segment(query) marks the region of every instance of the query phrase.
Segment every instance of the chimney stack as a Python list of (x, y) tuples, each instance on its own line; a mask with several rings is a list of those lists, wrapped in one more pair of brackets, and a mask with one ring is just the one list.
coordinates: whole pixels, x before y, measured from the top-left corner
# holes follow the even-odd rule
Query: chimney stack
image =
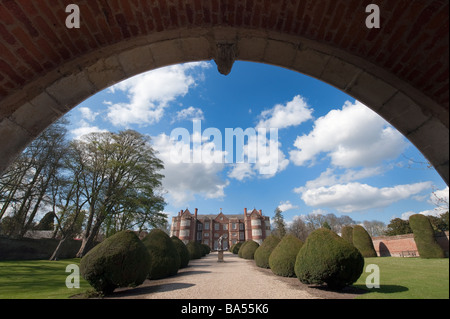
[(247, 208), (244, 208), (244, 216), (247, 217)]
[(262, 217), (262, 210), (259, 210), (259, 213)]
[(195, 219), (197, 219), (198, 209), (199, 208), (195, 208), (195, 216), (194, 214)]

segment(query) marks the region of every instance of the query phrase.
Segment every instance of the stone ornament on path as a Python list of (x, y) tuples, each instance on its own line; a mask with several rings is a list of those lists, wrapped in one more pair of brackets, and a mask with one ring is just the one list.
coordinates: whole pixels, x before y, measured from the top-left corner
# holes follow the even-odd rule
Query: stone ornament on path
[(225, 234), (221, 236), (220, 236), (218, 240), (218, 262), (224, 262), (223, 255), (224, 257), (223, 248), (223, 239), (227, 239), (229, 235)]

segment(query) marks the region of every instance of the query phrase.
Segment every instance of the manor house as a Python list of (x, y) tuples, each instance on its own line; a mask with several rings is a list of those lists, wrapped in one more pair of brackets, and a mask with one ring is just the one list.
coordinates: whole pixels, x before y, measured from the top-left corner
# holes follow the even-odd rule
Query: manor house
[(270, 235), (270, 218), (262, 215), (262, 211), (255, 209), (248, 213), (246, 208), (244, 208), (244, 214), (236, 215), (224, 214), (221, 209), (220, 214), (199, 215), (197, 207), (193, 215), (187, 208), (185, 211), (181, 210), (176, 217), (172, 218), (171, 236), (176, 236), (186, 243), (190, 241), (196, 241), (210, 246), (212, 250), (218, 250), (219, 246), (219, 238), (224, 235), (227, 235), (227, 239), (223, 239), (222, 243), (224, 250), (228, 249), (231, 245), (248, 240), (253, 240), (258, 243), (261, 244), (266, 237)]

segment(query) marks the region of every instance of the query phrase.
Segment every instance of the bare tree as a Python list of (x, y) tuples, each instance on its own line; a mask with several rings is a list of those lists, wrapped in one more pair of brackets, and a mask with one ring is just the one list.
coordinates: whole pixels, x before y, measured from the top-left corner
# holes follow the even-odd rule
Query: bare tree
[(308, 236), (310, 232), (306, 224), (302, 218), (301, 216), (298, 216), (294, 217), (293, 221), (290, 225), (288, 231), (288, 233), (293, 235), (303, 241), (305, 241)]
[(380, 221), (379, 221), (373, 220), (375, 221), (363, 221), (363, 226), (367, 231), (371, 237), (374, 237), (381, 236), (386, 232), (387, 228), (386, 224)]
[(156, 157), (149, 138), (137, 132), (129, 130), (117, 133), (92, 133), (83, 139), (72, 144), (75, 151), (74, 160), (82, 169), (80, 176), (83, 193), (87, 201), (88, 209), (87, 223), (82, 239), (82, 244), (77, 256), (82, 257), (92, 246), (104, 222), (107, 221), (112, 229), (117, 230), (131, 225), (129, 214), (133, 212), (147, 215), (143, 222), (152, 222), (151, 217), (167, 217), (160, 213), (165, 204), (162, 196), (157, 195), (161, 185), (162, 175), (158, 173), (163, 167), (162, 162)]
[(11, 217), (14, 221), (10, 234), (15, 237), (23, 237), (28, 229), (30, 229), (37, 214), (42, 206), (47, 203), (49, 187), (61, 167), (62, 159), (66, 151), (65, 137), (66, 137), (65, 119), (61, 119), (47, 129), (36, 139), (29, 145), (23, 153), (6, 173), (1, 178), (0, 186), (1, 190), (2, 206), (0, 214), (0, 218), (4, 216), (8, 209), (12, 212)]

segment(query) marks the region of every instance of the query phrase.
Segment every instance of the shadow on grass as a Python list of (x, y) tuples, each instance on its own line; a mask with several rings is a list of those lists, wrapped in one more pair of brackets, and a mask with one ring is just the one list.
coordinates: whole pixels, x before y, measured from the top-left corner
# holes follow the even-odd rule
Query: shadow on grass
[(365, 293), (373, 293), (388, 294), (404, 292), (409, 291), (409, 288), (399, 285), (381, 285), (380, 288), (374, 288), (370, 289), (368, 288), (364, 285), (354, 285), (352, 286), (356, 288), (365, 291)]
[(340, 290), (336, 290), (332, 289), (325, 285), (308, 285), (308, 287), (320, 291), (328, 293), (335, 293), (344, 296), (348, 294), (356, 296), (361, 295), (370, 294), (368, 293), (389, 294), (396, 293), (405, 292), (409, 290), (409, 288), (403, 286), (397, 285), (382, 285), (378, 288), (369, 289), (365, 285), (361, 285), (355, 284), (357, 285), (347, 286)]

